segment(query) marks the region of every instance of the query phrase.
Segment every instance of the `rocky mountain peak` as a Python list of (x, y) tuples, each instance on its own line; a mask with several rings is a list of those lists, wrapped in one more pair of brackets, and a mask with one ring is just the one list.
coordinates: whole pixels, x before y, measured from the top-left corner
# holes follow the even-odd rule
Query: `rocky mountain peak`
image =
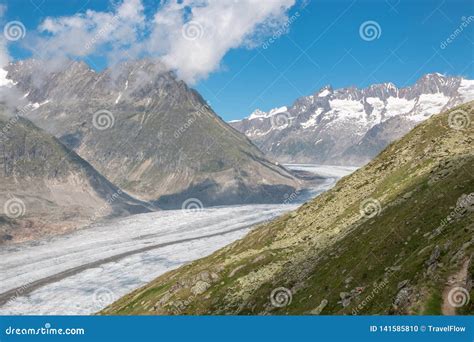
[(198, 196), (205, 206), (260, 201), (280, 202), (280, 196), (299, 187), (299, 181), (284, 169), (265, 159), (262, 153), (242, 135), (230, 127), (217, 116), (200, 95), (155, 60), (146, 59), (126, 62), (96, 73), (81, 62), (72, 61), (53, 72), (38, 73), (42, 63), (33, 60), (16, 63), (8, 67), (8, 77), (15, 82), (18, 89), (34, 107), (34, 111), (26, 114), (36, 125), (57, 137), (69, 148), (75, 151), (115, 184), (138, 198), (156, 202), (157, 206), (178, 208), (187, 198)]
[(250, 114), (249, 119), (263, 118), (264, 117), (268, 114), (267, 113), (259, 109), (256, 109)]
[(443, 94), (447, 96), (454, 96), (461, 83), (463, 79), (462, 77), (445, 76), (445, 75), (438, 73), (431, 73), (423, 76), (412, 86), (404, 89), (404, 95), (410, 98), (418, 96), (422, 94), (434, 94), (439, 93)]
[(316, 93), (315, 92), (315, 96), (320, 97), (325, 97), (332, 94), (333, 93), (333, 89), (331, 85), (327, 85), (323, 87)]
[(438, 72), (422, 76), (414, 85), (399, 88), (392, 82), (374, 84), (362, 89), (354, 86), (334, 90), (329, 86), (324, 87), (312, 95), (300, 97), (287, 110), (291, 115), (291, 125), (287, 127), (274, 127), (262, 115), (258, 121), (252, 116), (240, 122), (232, 122), (232, 126), (244, 133), (269, 155), (281, 162), (299, 162), (363, 164), (369, 160), (392, 140), (400, 137), (415, 125), (434, 114), (474, 99), (474, 81), (466, 80), (461, 77), (443, 75)]

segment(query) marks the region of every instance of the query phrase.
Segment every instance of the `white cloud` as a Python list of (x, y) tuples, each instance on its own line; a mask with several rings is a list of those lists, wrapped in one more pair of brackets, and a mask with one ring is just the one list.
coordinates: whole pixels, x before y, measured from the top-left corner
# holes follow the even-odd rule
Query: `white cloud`
[(100, 53), (105, 53), (109, 59), (113, 59), (114, 54), (120, 52), (125, 53), (131, 44), (137, 41), (139, 33), (144, 28), (145, 18), (143, 12), (143, 6), (140, 0), (125, 0), (120, 5), (115, 7), (113, 12), (98, 12), (91, 10), (68, 17), (53, 18), (49, 17), (43, 21), (39, 27), (39, 31), (48, 35), (47, 37), (39, 36), (33, 44), (34, 53), (42, 57), (73, 56), (80, 57)]
[(287, 10), (294, 5), (295, 0), (195, 0), (169, 1), (160, 6), (152, 17), (146, 17), (141, 0), (125, 0), (108, 12), (87, 11), (73, 16), (45, 19), (38, 28), (39, 33), (35, 39), (29, 43), (35, 56), (47, 59), (70, 57), (84, 57), (90, 55), (105, 55), (111, 64), (127, 59), (148, 56), (160, 58), (169, 68), (176, 70), (179, 77), (191, 83), (206, 76), (219, 68), (222, 58), (231, 49), (243, 46), (249, 47), (264, 34), (268, 35), (287, 20)]
[[(269, 26), (276, 27), (275, 22), (283, 22), (287, 19), (286, 10), (294, 5), (294, 0), (278, 0), (261, 1), (257, 0), (237, 1), (208, 1), (208, 2), (188, 0), (179, 5), (175, 4), (169, 4), (155, 15), (154, 26), (150, 39), (160, 47), (164, 43), (167, 49), (162, 58), (165, 63), (178, 71), (178, 75), (184, 79), (192, 82), (207, 75), (219, 67), (220, 61), (229, 50), (240, 46), (248, 41), (252, 34), (262, 27)], [(192, 8), (189, 20), (185, 22), (182, 14), (185, 8)]]

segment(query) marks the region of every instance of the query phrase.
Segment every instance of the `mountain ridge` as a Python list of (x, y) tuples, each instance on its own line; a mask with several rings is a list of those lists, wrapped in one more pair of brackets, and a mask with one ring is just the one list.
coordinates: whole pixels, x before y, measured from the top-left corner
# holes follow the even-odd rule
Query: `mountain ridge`
[[(240, 121), (231, 121), (231, 125), (246, 135), (270, 157), (280, 162), (291, 163), (299, 162), (344, 165), (362, 165), (366, 163), (391, 142), (406, 133), (418, 123), (437, 113), (474, 99), (474, 81), (465, 79), (461, 77), (447, 76), (437, 73), (423, 75), (414, 85), (399, 88), (390, 82), (371, 85), (365, 88), (349, 87), (334, 89), (329, 85), (322, 88), (312, 95), (300, 97), (283, 113), (266, 113), (258, 110), (247, 118)], [(389, 137), (371, 136), (369, 132), (372, 129), (379, 130)], [(398, 133), (389, 131), (397, 120)]]
[(44, 71), (42, 62), (35, 60), (21, 61), (7, 66), (7, 77), (24, 95), (25, 99), (34, 105), (34, 110), (24, 114), (41, 128), (54, 135), (67, 146), (75, 151), (115, 184), (135, 197), (152, 202), (164, 208), (180, 208), (186, 198), (197, 198), (205, 206), (251, 202), (282, 202), (285, 193), (290, 193), (301, 186), (300, 181), (284, 168), (267, 160), (260, 150), (243, 135), (224, 122), (203, 99), (199, 93), (179, 80), (160, 63), (147, 59), (123, 63), (116, 67), (97, 72), (89, 68), (85, 63), (72, 61), (67, 67)]
[(0, 218), (0, 243), (8, 241), (19, 242), (57, 234), (65, 233), (94, 223), (105, 218), (124, 216), (157, 210), (152, 204), (135, 199), (117, 187), (100, 174), (88, 163), (53, 137), (43, 131), (24, 118), (7, 116), (0, 114), (0, 125), (2, 133), (0, 141), (1, 153), (0, 202), (4, 206)]

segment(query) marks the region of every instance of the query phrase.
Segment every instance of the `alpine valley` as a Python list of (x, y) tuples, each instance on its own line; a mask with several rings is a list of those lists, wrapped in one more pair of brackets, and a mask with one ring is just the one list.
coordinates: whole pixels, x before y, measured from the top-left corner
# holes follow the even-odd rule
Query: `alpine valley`
[[(473, 0), (456, 1), (455, 6), (431, 1), (189, 0), (24, 1), (0, 0), (0, 271), (0, 316), (7, 318), (6, 335), (80, 335), (89, 340), (183, 340), (301, 341), (320, 337), (329, 341), (364, 340), (361, 331), (377, 339), (390, 333), (407, 332), (403, 337), (460, 340), (472, 332), (463, 320), (441, 319), (439, 315), (474, 315), (474, 68), (472, 56), (474, 32)], [(286, 317), (283, 321), (234, 318), (219, 329), (197, 327), (213, 315), (271, 316), (374, 315), (366, 319), (359, 316), (358, 328), (348, 329), (343, 322), (314, 317)], [(206, 316), (185, 325), (181, 317), (167, 318), (169, 329), (156, 329), (156, 319), (132, 317), (133, 324), (97, 324), (103, 316)], [(374, 316), (423, 315), (415, 320), (407, 318), (375, 320)], [(31, 328), (15, 316), (33, 315)], [(79, 316), (55, 321), (55, 316)], [(426, 328), (439, 327), (438, 335)]]

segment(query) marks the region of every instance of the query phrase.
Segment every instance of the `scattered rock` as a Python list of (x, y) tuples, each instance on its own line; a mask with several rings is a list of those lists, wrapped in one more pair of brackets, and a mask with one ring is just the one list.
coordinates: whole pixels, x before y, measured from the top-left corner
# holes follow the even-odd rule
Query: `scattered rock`
[(471, 193), (467, 195), (465, 194), (462, 195), (458, 198), (456, 206), (459, 208), (462, 208), (468, 211), (473, 212), (474, 210), (474, 193)]
[(431, 254), (429, 259), (424, 263), (428, 266), (429, 266), (436, 263), (440, 256), (441, 252), (441, 250), (439, 246), (436, 246)]
[(210, 282), (211, 280), (211, 275), (209, 271), (203, 271), (199, 273), (198, 278), (200, 280), (204, 282)]
[(191, 288), (191, 292), (195, 295), (199, 295), (205, 292), (205, 291), (212, 285), (204, 281), (199, 281)]
[(351, 302), (351, 298), (345, 298), (347, 299), (343, 299), (341, 303), (343, 307), (345, 307), (349, 306)]
[(352, 290), (351, 291), (351, 297), (355, 297), (361, 294), (365, 289), (365, 287), (359, 286), (360, 287), (356, 287)]
[(399, 282), (397, 286), (398, 291), (399, 290), (407, 286), (409, 282), (409, 280), (404, 280), (400, 282)]
[(177, 282), (171, 286), (169, 292), (172, 293), (177, 291), (184, 287), (184, 284), (180, 282)]
[(364, 291), (365, 287), (356, 287), (349, 292), (340, 292), (340, 295), (341, 301), (337, 302), (341, 304), (342, 304), (343, 307), (345, 307), (349, 306), (352, 300), (358, 296)]
[(245, 267), (245, 265), (240, 265), (238, 266), (231, 271), (228, 276), (228, 277), (232, 277), (241, 269)]
[(328, 304), (328, 300), (327, 299), (323, 299), (319, 305), (319, 306), (314, 309), (311, 312), (310, 310), (310, 314), (315, 315), (320, 315), (323, 310), (327, 305)]
[(351, 295), (350, 293), (346, 292), (341, 292), (340, 295), (341, 300), (343, 300), (350, 297)]
[(412, 292), (412, 289), (408, 287), (404, 287), (398, 292), (394, 301), (393, 304), (396, 309), (407, 306), (410, 302), (410, 296)]
[(266, 258), (266, 254), (261, 254), (257, 256), (253, 261), (253, 263), (256, 263), (265, 259)]
[(461, 248), (462, 249), (458, 250), (450, 260), (451, 265), (452, 264), (456, 264), (463, 259), (464, 259), (465, 254), (463, 249)]
[(159, 301), (153, 306), (154, 311), (161, 307), (165, 304), (171, 299), (172, 295), (172, 294), (168, 292), (169, 293), (167, 293), (161, 297)]
[(429, 259), (425, 262), (426, 267), (427, 265), (427, 270), (426, 274), (428, 275), (432, 275), (437, 268), (438, 266), (438, 260), (440, 256), (441, 252), (441, 250), (439, 246), (436, 246), (431, 254)]

